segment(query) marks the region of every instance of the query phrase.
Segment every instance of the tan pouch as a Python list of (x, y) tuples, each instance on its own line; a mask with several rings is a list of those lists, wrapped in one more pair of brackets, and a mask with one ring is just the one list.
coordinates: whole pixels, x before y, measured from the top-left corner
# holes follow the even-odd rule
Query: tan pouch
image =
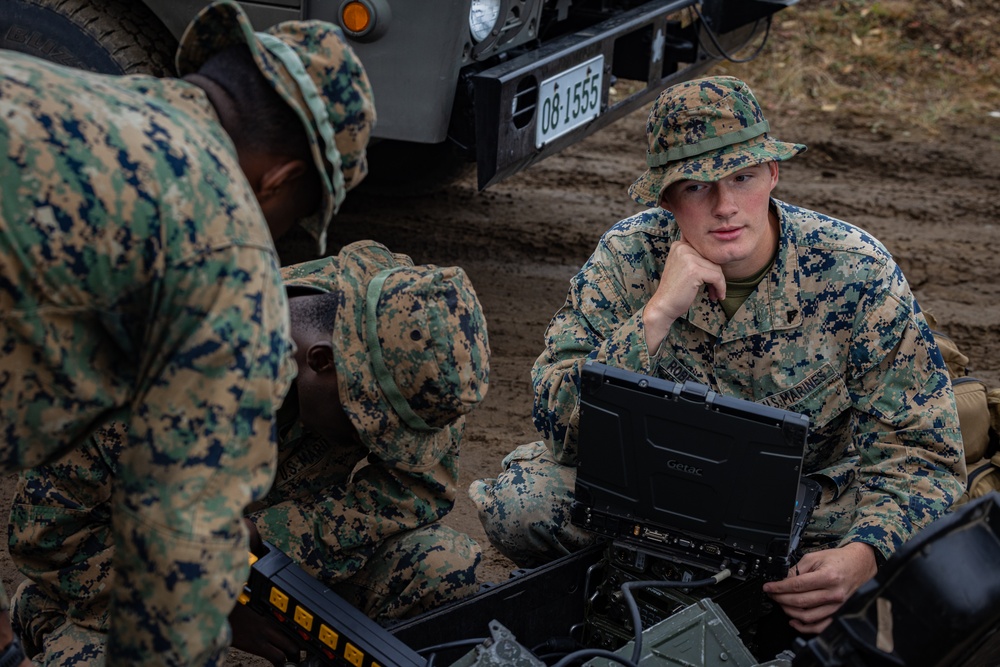
[(994, 491), (1000, 491), (1000, 452), (989, 458), (982, 459), (975, 463), (970, 465), (968, 469), (968, 484), (967, 491), (952, 507), (957, 507)]
[(987, 454), (990, 442), (991, 413), (988, 405), (986, 385), (979, 379), (972, 377), (960, 377), (952, 380), (953, 388), (965, 451), (966, 463), (976, 463)]
[(987, 394), (987, 402), (990, 415), (990, 425), (991, 429), (994, 434), (1000, 434), (1000, 388), (991, 388)]

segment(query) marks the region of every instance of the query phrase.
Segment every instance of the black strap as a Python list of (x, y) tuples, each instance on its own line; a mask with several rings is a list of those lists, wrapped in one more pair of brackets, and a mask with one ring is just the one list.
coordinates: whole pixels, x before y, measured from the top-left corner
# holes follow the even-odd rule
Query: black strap
[(18, 667), (26, 658), (20, 641), (16, 634), (15, 634), (12, 640), (0, 655), (0, 667)]

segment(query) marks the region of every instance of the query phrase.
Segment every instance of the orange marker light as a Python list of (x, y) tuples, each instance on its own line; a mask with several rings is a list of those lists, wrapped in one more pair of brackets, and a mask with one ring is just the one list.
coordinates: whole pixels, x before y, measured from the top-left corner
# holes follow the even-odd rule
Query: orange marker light
[(353, 1), (345, 4), (342, 8), (341, 13), (341, 17), (343, 25), (347, 30), (357, 33), (363, 32), (370, 26), (372, 18), (369, 7), (361, 2)]

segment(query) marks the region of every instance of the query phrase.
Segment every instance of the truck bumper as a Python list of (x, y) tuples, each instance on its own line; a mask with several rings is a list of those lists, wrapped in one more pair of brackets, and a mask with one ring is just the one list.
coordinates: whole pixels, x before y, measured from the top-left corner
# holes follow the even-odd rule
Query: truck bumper
[[(686, 27), (676, 20), (676, 13), (695, 4), (697, 0), (654, 0), (586, 30), (559, 38), (535, 50), (472, 76), (474, 99), (478, 185), (481, 190), (575, 143), (629, 113), (650, 103), (667, 86), (697, 77), (724, 56), (704, 37), (700, 20)], [(542, 81), (603, 55), (604, 72), (599, 114), (590, 121), (540, 146), (536, 146), (536, 125), (539, 121), (539, 89)], [(798, 0), (704, 0), (702, 14), (716, 30), (723, 49), (739, 48), (751, 39), (765, 18)], [(610, 88), (621, 78), (636, 83), (611, 98)]]

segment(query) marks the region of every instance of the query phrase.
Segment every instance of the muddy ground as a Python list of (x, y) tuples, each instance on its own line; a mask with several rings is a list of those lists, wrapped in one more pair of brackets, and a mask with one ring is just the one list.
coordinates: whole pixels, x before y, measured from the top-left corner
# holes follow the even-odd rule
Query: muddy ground
[[(407, 199), (378, 197), (356, 192), (349, 196), (328, 251), (359, 238), (374, 238), (422, 263), (459, 264), (467, 270), (485, 307), (493, 356), (489, 394), (472, 416), (462, 451), (462, 489), (475, 479), (496, 474), (502, 457), (517, 445), (537, 439), (531, 420), (530, 367), (542, 348), (543, 330), (565, 297), (569, 279), (590, 254), (603, 230), (640, 208), (627, 197), (626, 186), (644, 169), (644, 111), (633, 114), (576, 146), (484, 192), (478, 192), (472, 175), (431, 196)], [(808, 144), (808, 152), (782, 165), (776, 197), (856, 223), (881, 239), (900, 262), (923, 308), (936, 315), (942, 327), (970, 357), (976, 374), (992, 386), (1000, 386), (1000, 282), (997, 277), (1000, 242), (1000, 119), (985, 117), (979, 126), (941, 130), (933, 137), (879, 134), (820, 112), (770, 120), (774, 137)], [(513, 565), (490, 548), (469, 501), (463, 495), (447, 522), (479, 539), (484, 551), (483, 580), (498, 581), (506, 578)], [(310, 258), (295, 238), (280, 244), (284, 261)], [(4, 551), (0, 572), (9, 591), (20, 580)], [(9, 482), (0, 489), (0, 502), (9, 503)], [(236, 655), (231, 664), (247, 664)]]

